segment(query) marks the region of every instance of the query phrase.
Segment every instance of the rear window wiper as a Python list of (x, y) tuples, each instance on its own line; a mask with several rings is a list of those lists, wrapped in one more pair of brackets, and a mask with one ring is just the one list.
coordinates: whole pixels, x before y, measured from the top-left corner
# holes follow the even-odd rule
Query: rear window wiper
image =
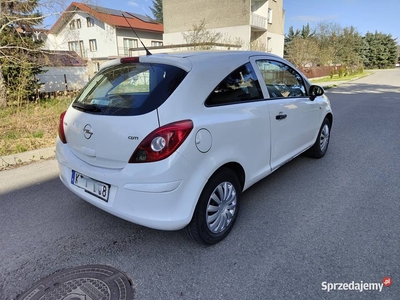
[(102, 111), (97, 105), (89, 104), (85, 104), (77, 102), (74, 102), (72, 105), (72, 107), (82, 111), (85, 112), (102, 112)]

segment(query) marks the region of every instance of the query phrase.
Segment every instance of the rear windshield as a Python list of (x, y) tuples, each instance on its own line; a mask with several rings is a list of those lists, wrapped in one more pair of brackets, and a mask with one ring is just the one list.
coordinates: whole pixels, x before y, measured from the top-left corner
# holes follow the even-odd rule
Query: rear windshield
[(133, 63), (128, 64), (122, 64), (108, 68), (98, 73), (88, 84), (74, 102), (72, 106), (76, 109), (95, 114), (112, 115), (124, 115), (128, 116), (144, 114), (156, 109), (167, 100), (167, 99), (179, 85), (187, 74), (184, 70), (173, 66), (161, 64)]

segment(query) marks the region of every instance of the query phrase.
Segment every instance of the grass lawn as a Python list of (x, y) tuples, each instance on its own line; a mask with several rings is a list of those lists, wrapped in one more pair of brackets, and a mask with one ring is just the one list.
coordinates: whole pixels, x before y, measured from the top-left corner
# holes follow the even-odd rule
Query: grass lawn
[(363, 71), (365, 72), (361, 73), (339, 77), (339, 75), (337, 74), (332, 77), (328, 76), (316, 79), (310, 79), (311, 82), (314, 83), (333, 82), (338, 81), (344, 81), (351, 80), (367, 76), (373, 73), (373, 71)]
[(0, 110), (0, 156), (14, 154), (31, 150), (54, 146), (57, 133), (60, 114), (67, 109), (73, 98), (66, 97), (64, 98), (42, 100), (37, 103), (30, 102), (19, 106), (10, 106)]

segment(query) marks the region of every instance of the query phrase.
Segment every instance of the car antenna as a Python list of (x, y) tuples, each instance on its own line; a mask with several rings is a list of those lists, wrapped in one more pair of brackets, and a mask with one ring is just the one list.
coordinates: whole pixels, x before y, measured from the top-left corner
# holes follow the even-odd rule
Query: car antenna
[(146, 55), (148, 56), (153, 54), (147, 49), (147, 48), (142, 41), (136, 32), (127, 19), (124, 14), (123, 12), (122, 15), (128, 24), (129, 26), (135, 34), (146, 51)]

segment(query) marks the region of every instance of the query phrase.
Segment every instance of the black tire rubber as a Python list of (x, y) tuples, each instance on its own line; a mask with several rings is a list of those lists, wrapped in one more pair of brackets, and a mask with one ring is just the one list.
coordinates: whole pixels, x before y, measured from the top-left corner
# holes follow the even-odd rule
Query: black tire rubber
[[(218, 243), (228, 235), (232, 228), (236, 220), (238, 213), (239, 213), (240, 203), (241, 186), (235, 172), (227, 168), (223, 168), (211, 177), (205, 186), (200, 196), (193, 215), (191, 222), (185, 227), (185, 231), (188, 237), (199, 243), (210, 245)], [(230, 222), (222, 232), (216, 233), (212, 232), (208, 227), (206, 219), (208, 202), (212, 193), (213, 193), (217, 186), (224, 182), (228, 182), (232, 184), (236, 192), (236, 206), (234, 214)]]
[[(306, 151), (306, 155), (313, 158), (317, 158), (318, 159), (323, 157), (326, 153), (327, 152), (330, 140), (331, 125), (329, 119), (325, 118), (321, 126), (316, 140), (314, 144), (311, 148)], [(321, 150), (320, 141), (323, 128), (327, 125), (329, 129), (329, 135), (327, 144), (325, 148)]]

